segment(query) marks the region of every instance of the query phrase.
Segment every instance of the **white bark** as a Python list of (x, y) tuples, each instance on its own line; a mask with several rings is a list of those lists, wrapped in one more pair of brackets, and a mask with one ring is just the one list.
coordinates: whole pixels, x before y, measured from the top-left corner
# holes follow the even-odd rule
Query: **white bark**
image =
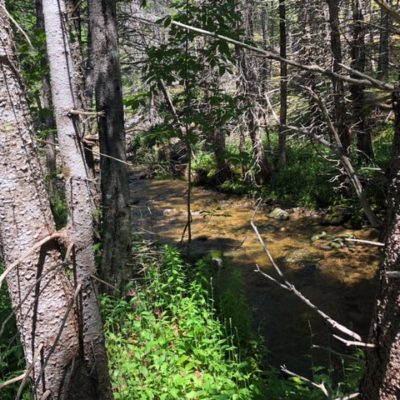
[[(4, 0), (0, 0), (0, 230), (1, 246), (6, 267), (17, 260), (37, 243), (54, 232), (55, 228), (41, 168), (38, 160), (37, 149), (28, 107), (18, 71), (9, 21), (4, 7)], [(78, 335), (76, 314), (72, 310), (73, 288), (65, 275), (60, 256), (53, 240), (34, 250), (7, 274), (7, 282), (27, 363), (27, 369), (31, 369), (35, 395), (39, 398), (48, 390), (54, 398), (63, 393), (63, 385), (68, 367), (78, 352)], [(43, 348), (39, 357), (38, 351), (39, 347)], [(46, 365), (42, 365), (41, 360), (47, 360)]]
[(78, 119), (69, 113), (75, 106), (73, 90), (74, 69), (71, 59), (71, 53), (68, 44), (68, 36), (64, 30), (61, 16), (65, 10), (64, 1), (43, 0), (43, 8), (53, 99), (60, 150), (66, 184), (66, 194), (69, 211), (69, 227), (70, 237), (75, 246), (76, 272), (77, 284), (81, 285), (80, 307), (81, 313), (80, 317), (85, 371), (89, 374), (93, 387), (84, 398), (105, 399), (113, 398), (107, 366), (107, 359), (102, 331), (102, 326), (96, 292), (92, 277), (95, 273), (95, 262), (92, 248), (93, 244), (92, 200), (90, 192), (88, 176), (83, 157), (83, 150), (77, 132)]

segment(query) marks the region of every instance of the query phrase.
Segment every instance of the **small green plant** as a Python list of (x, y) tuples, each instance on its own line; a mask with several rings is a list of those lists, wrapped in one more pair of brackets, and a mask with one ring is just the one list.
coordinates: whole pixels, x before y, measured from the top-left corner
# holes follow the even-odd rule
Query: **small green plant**
[(128, 300), (119, 300), (104, 296), (102, 303), (105, 320), (107, 345), (116, 399), (211, 399), (251, 399), (260, 397), (259, 372), (247, 359), (241, 359), (239, 350), (231, 336), (227, 336), (225, 326), (218, 319), (207, 291), (198, 279), (189, 279), (188, 268), (182, 261), (178, 251), (165, 246), (160, 264), (151, 261), (146, 273), (146, 283), (131, 288), (132, 299)]

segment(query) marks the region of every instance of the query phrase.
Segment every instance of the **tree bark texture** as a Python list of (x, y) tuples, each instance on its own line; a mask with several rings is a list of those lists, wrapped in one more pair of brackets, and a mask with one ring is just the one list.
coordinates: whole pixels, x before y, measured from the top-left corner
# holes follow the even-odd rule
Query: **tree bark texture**
[[(346, 153), (351, 143), (350, 136), (348, 127), (346, 123), (346, 107), (344, 101), (344, 88), (343, 81), (334, 77), (332, 78), (333, 90), (333, 117), (343, 146)], [(331, 48), (333, 59), (332, 71), (339, 74), (341, 70), (340, 63), (342, 63), (342, 59), (341, 38), (339, 26), (340, 23), (339, 18), (339, 0), (327, 0), (329, 11), (330, 38), (331, 42)]]
[[(44, 44), (43, 52), (40, 59), (40, 68), (43, 72), (42, 81), (42, 87), (40, 93), (40, 102), (39, 107), (42, 113), (41, 120), (41, 128), (42, 128), (48, 131), (46, 138), (46, 166), (49, 179), (47, 179), (50, 198), (51, 202), (57, 192), (56, 181), (57, 168), (56, 155), (56, 137), (54, 132), (55, 128), (55, 121), (53, 115), (52, 98), (50, 80), (50, 75), (46, 72), (48, 63), (47, 56)], [(41, 0), (35, 0), (36, 12), (36, 24), (37, 28), (44, 32), (44, 19)]]
[[(359, 159), (363, 162), (368, 162), (372, 161), (374, 156), (371, 137), (366, 120), (366, 113), (364, 88), (358, 85), (350, 85), (354, 126), (357, 136), (357, 148), (359, 152)], [(366, 59), (365, 36), (364, 18), (360, 0), (353, 0), (353, 40), (351, 44), (351, 55), (352, 59), (351, 66), (354, 69), (363, 73), (365, 72)]]
[(361, 383), (361, 399), (366, 400), (395, 400), (400, 398), (400, 279), (390, 274), (400, 272), (400, 86), (398, 85), (394, 93), (395, 129), (394, 148), (391, 175), (391, 182), (389, 190), (389, 200), (386, 223), (387, 230), (383, 264), (381, 268), (380, 284), (372, 326), (370, 341), (377, 346), (368, 352), (366, 370), (364, 377)]
[[(35, 137), (32, 131), (32, 122), (18, 68), (9, 21), (5, 13), (4, 1), (0, 0), (0, 175), (0, 230), (1, 246), (6, 268), (17, 260), (37, 243), (55, 232), (55, 227), (45, 186), (43, 172), (40, 167)], [(32, 367), (31, 377), (35, 399), (41, 398), (45, 393), (49, 395), (48, 399), (59, 399), (68, 392), (68, 373), (79, 350), (78, 339), (78, 324), (73, 301), (74, 288), (66, 277), (63, 264), (55, 240), (48, 242), (33, 252), (17, 265), (7, 276), (7, 282), (28, 369)]]
[[(280, 65), (280, 113), (279, 120), (280, 118), (279, 135), (279, 153), (278, 164), (280, 168), (286, 167), (286, 130), (285, 126), (287, 123), (287, 105), (288, 107), (287, 98), (287, 64), (281, 60)], [(282, 58), (286, 58), (287, 48), (286, 19), (286, 5), (285, 0), (279, 0), (279, 11), (280, 43), (280, 55)]]
[[(390, 48), (390, 39), (391, 19), (388, 14), (384, 9), (381, 9), (380, 28), (379, 46), (378, 65), (378, 75), (379, 79), (384, 80), (388, 80), (389, 70)], [(391, 0), (386, 1), (391, 5)]]
[(75, 275), (76, 283), (81, 286), (79, 301), (80, 339), (82, 362), (80, 369), (75, 375), (76, 381), (73, 387), (76, 391), (74, 400), (89, 400), (93, 399), (107, 400), (113, 398), (108, 370), (106, 353), (96, 289), (93, 279), (95, 272), (95, 263), (93, 251), (93, 223), (92, 219), (93, 201), (91, 197), (90, 184), (83, 156), (83, 149), (77, 128), (78, 121), (69, 113), (74, 106), (73, 86), (74, 71), (67, 33), (61, 17), (65, 12), (65, 5), (63, 1), (43, 0), (43, 6), (53, 99), (61, 155), (66, 185), (66, 196), (69, 210), (68, 231), (70, 238), (74, 245), (74, 257), (76, 265)]
[(130, 216), (128, 178), (128, 170), (126, 162), (126, 148), (124, 126), (124, 116), (122, 100), (122, 85), (118, 49), (118, 43), (116, 21), (116, 8), (115, 1), (107, 0), (89, 0), (89, 14), (94, 75), (96, 110), (103, 113), (98, 119), (101, 159), (101, 181), (103, 221), (102, 232), (103, 254), (101, 269), (101, 274), (103, 279), (122, 289), (130, 277), (126, 269), (126, 264), (130, 249)]

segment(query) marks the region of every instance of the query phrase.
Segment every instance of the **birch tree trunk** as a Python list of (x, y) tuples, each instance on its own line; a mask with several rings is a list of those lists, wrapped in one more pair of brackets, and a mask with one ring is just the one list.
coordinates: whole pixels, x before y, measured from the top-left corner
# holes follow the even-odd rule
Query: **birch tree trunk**
[(89, 16), (94, 74), (96, 110), (102, 113), (98, 119), (101, 158), (100, 162), (101, 172), (102, 206), (103, 216), (102, 233), (103, 253), (101, 273), (103, 279), (122, 289), (130, 277), (126, 269), (126, 264), (130, 248), (130, 216), (128, 178), (128, 171), (126, 161), (126, 150), (124, 126), (124, 116), (122, 100), (122, 85), (118, 49), (118, 42), (116, 24), (116, 8), (115, 1), (109, 0), (89, 0)]
[(71, 53), (68, 43), (68, 35), (65, 31), (62, 16), (65, 12), (65, 5), (63, 1), (43, 0), (43, 6), (53, 99), (61, 155), (66, 185), (66, 195), (69, 211), (69, 235), (74, 244), (74, 256), (76, 263), (75, 277), (77, 282), (81, 287), (79, 299), (79, 308), (80, 332), (82, 359), (80, 376), (87, 376), (81, 384), (75, 387), (74, 400), (107, 399), (113, 398), (107, 364), (107, 357), (104, 344), (104, 340), (96, 290), (93, 280), (95, 272), (95, 262), (92, 248), (93, 242), (92, 200), (90, 190), (90, 185), (83, 157), (83, 149), (79, 135), (76, 128), (78, 121), (70, 112), (76, 105), (73, 90), (74, 69), (71, 59)]
[[(55, 232), (55, 227), (40, 165), (28, 106), (18, 70), (17, 62), (10, 25), (5, 10), (4, 0), (0, 0), (0, 174), (0, 241), (6, 268), (8, 268), (37, 244)], [(79, 350), (78, 341), (77, 316), (73, 309), (73, 297), (74, 289), (64, 273), (64, 267), (56, 244), (52, 239), (39, 246), (14, 267), (7, 275), (7, 282), (27, 365), (27, 370), (31, 369), (31, 376), (35, 398), (40, 398), (46, 393), (49, 399), (56, 399), (66, 395), (68, 388), (68, 375)]]

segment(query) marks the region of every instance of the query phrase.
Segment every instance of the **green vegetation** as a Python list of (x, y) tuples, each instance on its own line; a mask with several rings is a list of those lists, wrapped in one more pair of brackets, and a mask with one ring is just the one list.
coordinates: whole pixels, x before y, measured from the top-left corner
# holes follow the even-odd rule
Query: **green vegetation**
[(106, 326), (107, 349), (109, 353), (113, 382), (117, 399), (247, 399), (258, 398), (260, 394), (260, 372), (251, 358), (242, 358), (239, 347), (235, 343), (234, 337), (218, 319), (207, 290), (202, 283), (204, 276), (198, 268), (189, 279), (189, 267), (183, 263), (177, 250), (166, 247), (158, 259), (148, 261), (144, 284), (138, 285), (130, 290), (132, 296), (130, 300), (120, 300), (104, 297), (102, 301)]

